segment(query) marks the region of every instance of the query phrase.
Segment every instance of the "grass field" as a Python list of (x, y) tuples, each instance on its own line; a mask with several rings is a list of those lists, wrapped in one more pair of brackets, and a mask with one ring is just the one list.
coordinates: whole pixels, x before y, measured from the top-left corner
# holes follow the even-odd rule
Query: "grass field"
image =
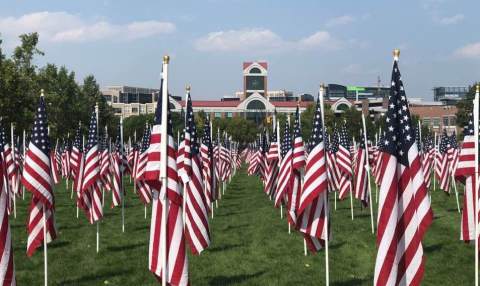
[[(189, 256), (189, 272), (192, 285), (325, 285), (324, 251), (316, 255), (303, 256), (303, 238), (297, 233), (288, 234), (286, 219), (280, 220), (279, 210), (272, 207), (272, 202), (262, 193), (260, 181), (255, 177), (248, 177), (242, 170), (233, 179), (211, 222), (212, 243), (209, 249), (197, 257)], [(56, 216), (59, 236), (48, 248), (49, 285), (159, 285), (147, 268), (150, 208), (147, 220), (144, 219), (144, 209), (136, 195), (132, 194), (132, 185), (127, 185), (128, 195), (126, 202), (126, 231), (122, 233), (120, 208), (113, 209), (105, 208), (105, 215), (100, 227), (100, 254), (95, 251), (96, 226), (88, 224), (82, 212), (78, 220), (75, 215), (75, 204), (61, 183), (56, 190)], [(472, 246), (466, 245), (459, 240), (460, 216), (456, 209), (455, 197), (435, 191), (432, 197), (435, 219), (427, 234), (424, 244), (427, 259), (424, 285), (472, 285), (474, 274), (474, 251)], [(336, 211), (331, 211), (333, 238), (330, 244), (330, 277), (332, 285), (372, 285), (376, 251), (375, 236), (371, 234), (369, 212), (355, 201), (355, 221), (350, 218), (349, 199), (338, 203)], [(31, 259), (26, 256), (26, 230), (27, 200), (17, 202), (17, 219), (10, 219), (13, 235), (15, 266), (18, 285), (43, 285), (43, 254), (40, 248)], [(108, 195), (106, 204), (110, 204), (111, 199)]]

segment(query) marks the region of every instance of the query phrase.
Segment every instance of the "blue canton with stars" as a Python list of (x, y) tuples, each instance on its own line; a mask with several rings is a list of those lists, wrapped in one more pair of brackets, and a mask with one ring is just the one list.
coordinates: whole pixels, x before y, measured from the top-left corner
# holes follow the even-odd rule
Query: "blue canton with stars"
[(344, 124), (340, 130), (339, 135), (339, 144), (348, 150), (350, 150), (351, 142), (351, 138), (350, 140), (347, 130), (345, 122)]
[(399, 162), (405, 166), (409, 166), (408, 157), (408, 151), (415, 142), (415, 132), (412, 126), (411, 118), (408, 106), (408, 103), (401, 78), (401, 74), (398, 67), (398, 61), (394, 59), (392, 74), (388, 109), (386, 113), (386, 132), (383, 144), (382, 151), (386, 152), (396, 157)]
[(74, 141), (74, 147), (76, 147), (81, 153), (83, 149), (83, 139), (81, 135), (81, 128), (80, 125), (77, 129)]
[(319, 100), (317, 97), (317, 99), (314, 116), (311, 136), (309, 144), (309, 153), (310, 151), (321, 143), (322, 143), (324, 134), (323, 135), (323, 130), (321, 114), (321, 109)]
[(48, 135), (48, 126), (46, 110), (45, 103), (45, 99), (41, 95), (39, 105), (37, 109), (31, 137), (31, 143), (41, 150), (44, 154), (48, 156), (50, 152), (50, 143)]
[(98, 144), (97, 131), (97, 125), (96, 114), (95, 109), (92, 113), (89, 126), (87, 144), (85, 150), (88, 153), (92, 148)]
[(199, 152), (199, 145), (197, 141), (197, 133), (196, 126), (194, 121), (194, 117), (191, 99), (190, 93), (188, 93), (187, 96), (186, 120), (186, 132), (190, 134), (190, 146), (192, 155), (197, 155)]
[[(155, 112), (155, 116), (154, 123), (156, 125), (160, 125), (162, 120), (162, 108), (163, 102), (162, 104), (163, 90), (163, 77), (161, 80), (159, 95)], [(167, 130), (167, 134), (173, 136), (173, 130), (171, 117), (170, 110), (170, 106), (171, 105), (167, 104), (167, 117), (168, 123)], [(168, 90), (167, 92), (167, 97), (168, 95)]]
[(283, 159), (292, 147), (292, 142), (289, 125), (288, 122), (285, 122), (285, 126), (283, 140), (281, 148), (281, 153)]
[(146, 125), (142, 140), (141, 153), (142, 153), (146, 152), (149, 147), (150, 143), (150, 139), (151, 131), (148, 125)]

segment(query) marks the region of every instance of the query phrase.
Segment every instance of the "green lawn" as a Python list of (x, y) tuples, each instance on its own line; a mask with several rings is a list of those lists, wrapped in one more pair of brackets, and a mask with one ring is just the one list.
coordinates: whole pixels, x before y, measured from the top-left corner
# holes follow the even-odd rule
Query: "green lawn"
[[(280, 213), (263, 193), (260, 181), (256, 178), (247, 176), (243, 170), (232, 181), (211, 222), (212, 243), (209, 249), (197, 257), (189, 256), (189, 271), (192, 285), (325, 285), (324, 251), (314, 256), (303, 256), (303, 238), (297, 233), (288, 234), (286, 219), (280, 220)], [(126, 202), (126, 231), (122, 233), (120, 208), (113, 209), (105, 208), (105, 215), (100, 227), (100, 254), (95, 252), (95, 241), (96, 227), (88, 224), (82, 212), (78, 220), (75, 215), (75, 204), (63, 183), (56, 188), (56, 216), (59, 236), (48, 248), (49, 285), (159, 285), (147, 268), (150, 208), (148, 212), (148, 219), (144, 220), (144, 209), (137, 196), (132, 193), (132, 186), (128, 184), (128, 196)], [(459, 241), (460, 215), (456, 210), (455, 197), (436, 191), (432, 196), (435, 219), (424, 242), (427, 261), (424, 285), (472, 285), (474, 273), (474, 248)], [(350, 218), (349, 199), (338, 203), (336, 211), (331, 210), (332, 217), (333, 239), (330, 244), (330, 277), (332, 285), (372, 285), (375, 256), (375, 236), (371, 234), (368, 209), (361, 209), (359, 203), (355, 201), (355, 221)], [(27, 200), (17, 202), (17, 220), (10, 219), (13, 234), (15, 266), (18, 285), (43, 285), (43, 252), (40, 248), (32, 258), (25, 256)], [(108, 206), (111, 200), (109, 195), (107, 201)]]

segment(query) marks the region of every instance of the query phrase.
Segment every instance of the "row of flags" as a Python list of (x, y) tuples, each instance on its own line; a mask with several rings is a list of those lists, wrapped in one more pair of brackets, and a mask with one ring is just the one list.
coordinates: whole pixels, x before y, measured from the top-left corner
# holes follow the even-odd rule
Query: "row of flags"
[[(377, 241), (378, 250), (376, 259), (374, 285), (419, 285), (423, 277), (425, 260), (421, 241), (433, 219), (430, 196), (428, 190), (436, 178), (439, 188), (449, 194), (455, 180), (466, 185), (461, 224), (461, 240), (474, 241), (476, 197), (474, 172), (475, 162), (473, 114), (464, 130), (464, 142), (458, 147), (455, 133), (449, 136), (445, 130), (437, 144), (433, 136), (420, 137), (421, 128), (413, 125), (396, 55), (394, 60), (388, 108), (385, 118), (386, 129), (378, 134), (375, 145), (366, 139), (365, 130), (361, 130), (358, 145), (349, 136), (345, 124), (334, 128), (331, 134), (327, 133), (322, 123), (320, 95), (316, 103), (310, 140), (304, 145), (301, 135), (300, 116), (298, 106), (292, 129), (289, 117), (285, 124), (282, 138), (280, 138), (279, 125), (274, 118), (272, 137), (266, 136), (264, 132), (259, 135), (259, 139), (248, 147), (246, 158), (249, 175), (258, 175), (263, 182), (264, 190), (268, 197), (273, 198), (275, 207), (285, 207), (288, 212), (288, 223), (301, 233), (309, 250), (314, 253), (326, 245), (330, 236), (328, 222), (328, 194), (335, 191), (340, 199), (356, 198), (366, 207), (372, 204), (369, 176), (370, 170), (375, 182), (378, 186)], [(372, 210), (372, 232), (374, 227)]]
[(118, 136), (112, 145), (107, 130), (99, 132), (98, 107), (93, 108), (85, 139), (79, 124), (72, 146), (66, 141), (51, 148), (45, 100), (42, 91), (29, 141), (21, 150), (18, 137), (9, 144), (5, 131), (0, 125), (0, 211), (3, 216), (0, 234), (3, 242), (0, 263), (0, 281), (5, 285), (16, 285), (10, 229), (8, 218), (15, 206), (15, 198), (22, 195), (22, 186), (32, 194), (27, 225), (28, 234), (27, 255), (31, 257), (42, 243), (46, 251), (47, 244), (56, 238), (54, 185), (59, 183), (62, 178), (73, 181), (72, 188), (77, 208), (82, 210), (90, 224), (97, 224), (97, 253), (98, 249), (98, 222), (102, 220), (106, 193), (111, 193), (111, 208), (124, 206), (125, 190), (123, 186), (123, 177), (129, 175), (135, 186), (134, 191), (145, 206), (152, 203), (152, 209), (149, 248), (149, 270), (165, 285), (189, 285), (187, 249), (196, 256), (210, 246), (211, 236), (208, 215), (213, 215), (214, 206), (223, 195), (226, 184), (244, 161), (248, 163), (247, 174), (259, 176), (264, 185), (264, 191), (277, 207), (285, 207), (289, 224), (303, 235), (306, 247), (314, 253), (323, 248), (327, 250), (330, 237), (329, 212), (329, 193), (338, 193), (339, 199), (356, 198), (365, 206), (372, 205), (369, 177), (370, 170), (379, 189), (377, 224), (377, 252), (374, 281), (375, 285), (419, 285), (423, 277), (425, 261), (421, 242), (433, 218), (428, 191), (434, 173), (441, 189), (450, 194), (451, 179), (465, 184), (461, 231), (461, 239), (468, 242), (475, 240), (477, 184), (475, 177), (475, 124), (473, 114), (464, 130), (464, 141), (458, 146), (455, 134), (448, 136), (445, 131), (436, 145), (436, 139), (428, 136), (420, 140), (420, 129), (413, 126), (399, 69), (397, 53), (394, 59), (388, 109), (385, 116), (386, 130), (380, 133), (375, 145), (366, 140), (366, 134), (361, 133), (358, 146), (349, 136), (345, 124), (334, 129), (331, 135), (326, 132), (323, 116), (323, 97), (316, 100), (311, 136), (306, 144), (303, 140), (298, 106), (291, 126), (289, 118), (280, 137), (280, 124), (274, 120), (272, 137), (265, 131), (260, 134), (258, 140), (243, 150), (225, 133), (218, 131), (216, 141), (212, 135), (212, 124), (206, 117), (202, 137), (197, 133), (189, 88), (187, 92), (184, 129), (176, 145), (168, 102), (168, 59), (164, 60), (160, 95), (153, 125), (146, 125), (141, 141), (124, 146), (122, 120), (119, 126)]

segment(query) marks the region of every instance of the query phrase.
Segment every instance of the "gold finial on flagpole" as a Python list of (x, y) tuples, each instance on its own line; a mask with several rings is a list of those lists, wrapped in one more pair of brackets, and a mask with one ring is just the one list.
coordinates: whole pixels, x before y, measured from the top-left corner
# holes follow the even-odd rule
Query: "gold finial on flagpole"
[(476, 88), (476, 93), (480, 93), (480, 83), (477, 83)]
[(191, 88), (191, 87), (188, 83), (185, 88), (187, 92), (190, 92)]
[(400, 49), (394, 49), (393, 54), (394, 58), (398, 60), (398, 59), (400, 55)]
[(169, 63), (170, 57), (167, 55), (166, 54), (163, 58), (163, 63), (168, 64)]
[(41, 89), (41, 97), (44, 97), (44, 89)]

